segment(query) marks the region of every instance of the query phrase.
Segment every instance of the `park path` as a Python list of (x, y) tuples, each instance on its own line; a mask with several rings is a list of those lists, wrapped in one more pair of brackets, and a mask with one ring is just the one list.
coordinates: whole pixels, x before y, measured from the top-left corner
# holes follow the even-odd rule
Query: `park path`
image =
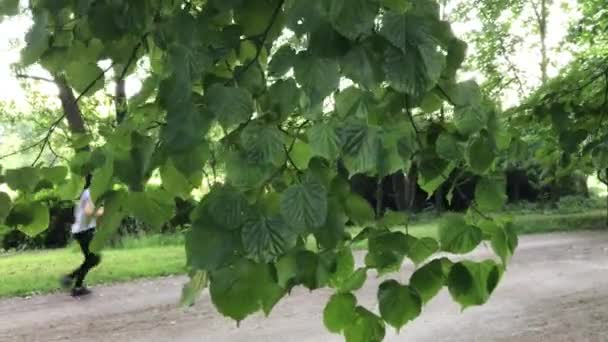
[[(487, 304), (460, 312), (445, 289), (427, 305), (419, 318), (404, 328), (400, 335), (388, 328), (386, 341), (585, 341), (608, 341), (608, 232), (577, 232), (526, 236), (520, 238), (520, 246), (502, 281)], [(166, 341), (185, 342), (189, 341), (254, 342), (259, 341), (303, 342), (343, 341), (339, 336), (330, 334), (324, 329), (321, 314), (330, 292), (323, 290), (312, 293), (302, 289), (296, 289), (275, 308), (268, 319), (258, 315), (249, 318), (237, 329), (233, 322), (222, 317), (214, 310), (206, 292), (194, 308), (182, 309), (176, 307), (184, 277), (171, 277), (95, 288), (94, 294), (87, 299), (75, 300), (61, 293), (24, 299), (0, 300), (0, 341), (106, 341), (111, 342), (124, 341), (143, 342)], [(360, 302), (377, 312), (376, 289), (381, 280), (371, 275), (368, 284), (357, 293)], [(403, 282), (411, 273), (411, 266), (407, 266), (395, 277)], [(488, 256), (489, 251), (483, 246), (473, 253), (476, 258)]]

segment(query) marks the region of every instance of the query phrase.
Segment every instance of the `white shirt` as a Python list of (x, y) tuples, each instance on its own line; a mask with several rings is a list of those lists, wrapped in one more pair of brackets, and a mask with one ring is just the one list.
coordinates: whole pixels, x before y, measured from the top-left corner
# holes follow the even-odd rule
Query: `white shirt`
[(85, 214), (85, 207), (87, 202), (91, 200), (89, 189), (87, 188), (82, 193), (78, 203), (74, 209), (74, 216), (75, 220), (71, 228), (71, 232), (74, 234), (89, 230), (96, 227), (96, 220), (94, 216), (90, 217)]

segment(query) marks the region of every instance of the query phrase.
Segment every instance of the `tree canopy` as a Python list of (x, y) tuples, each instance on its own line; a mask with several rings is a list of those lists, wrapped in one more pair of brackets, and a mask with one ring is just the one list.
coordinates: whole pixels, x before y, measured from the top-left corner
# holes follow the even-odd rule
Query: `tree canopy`
[[(601, 1), (585, 1), (583, 18), (568, 39), (586, 48), (553, 80), (547, 75), (548, 57), (545, 50), (540, 62), (542, 85), (515, 108), (504, 114), (497, 95), (506, 83), (517, 82), (516, 75), (501, 79), (491, 57), (499, 53), (508, 57), (509, 51), (500, 47), (506, 36), (496, 26), (475, 41), (479, 52), (473, 60), (488, 77), (484, 87), (459, 77), (467, 52), (467, 43), (456, 36), (435, 0), (190, 0), (111, 0), (29, 1), (25, 7), (15, 0), (0, 4), (0, 15), (9, 17), (26, 13), (33, 19), (17, 69), (25, 73), (35, 63), (48, 71), (59, 90), (62, 112), (45, 124), (50, 128), (36, 147), (46, 150), (58, 125), (65, 125), (73, 152), (68, 160), (53, 165), (38, 156), (28, 167), (2, 170), (1, 181), (19, 195), (0, 194), (0, 222), (34, 236), (47, 228), (49, 217), (43, 194), (50, 191), (67, 200), (77, 198), (86, 175), (93, 174), (91, 193), (96, 203), (104, 203), (106, 211), (92, 248), (99, 252), (110, 239), (124, 217), (131, 216), (157, 228), (175, 216), (175, 198), (196, 200), (185, 245), (191, 280), (184, 288), (183, 301), (190, 304), (207, 285), (218, 312), (239, 322), (257, 311), (267, 313), (296, 285), (313, 290), (330, 286), (335, 292), (322, 313), (328, 331), (343, 334), (347, 341), (382, 341), (386, 325), (399, 329), (420, 315), (423, 306), (445, 287), (462, 308), (485, 303), (496, 287), (518, 243), (511, 222), (491, 215), (505, 204), (503, 160), (521, 149), (527, 122), (534, 122), (535, 137), (542, 136), (551, 165), (559, 165), (561, 172), (588, 159), (597, 171), (608, 168), (604, 115), (608, 104), (606, 57), (606, 14)], [(405, 216), (389, 211), (380, 216), (349, 186), (348, 179), (359, 174), (383, 177), (396, 172), (416, 172), (418, 184), (431, 194), (457, 170), (478, 176), (473, 203), (466, 213), (445, 215), (438, 238), (418, 238), (393, 228), (408, 224)], [(358, 304), (355, 292), (365, 283), (368, 273), (392, 274), (408, 259), (417, 267), (407, 283), (387, 279), (378, 288), (378, 310)], [(112, 103), (116, 114), (110, 120), (87, 127), (83, 104), (109, 85), (113, 86)], [(523, 1), (484, 2), (492, 11), (484, 12), (483, 25), (488, 28), (505, 11), (520, 12)], [(479, 262), (453, 257), (471, 251), (487, 240), (497, 257)], [(124, 79), (136, 72), (145, 75), (140, 92), (128, 98)], [(355, 267), (352, 244), (365, 241), (368, 247), (363, 267)], [(542, 44), (547, 14), (543, 0), (534, 6)], [(191, 195), (205, 181), (210, 189), (200, 198)], [(352, 223), (363, 229), (354, 236), (345, 226)], [(160, 187), (149, 184), (153, 177), (160, 178)], [(459, 191), (454, 180), (447, 192)]]

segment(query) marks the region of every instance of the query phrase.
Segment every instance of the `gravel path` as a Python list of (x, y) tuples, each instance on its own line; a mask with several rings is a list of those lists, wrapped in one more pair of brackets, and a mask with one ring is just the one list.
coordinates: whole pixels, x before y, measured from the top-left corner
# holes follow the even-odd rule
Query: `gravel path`
[[(578, 232), (527, 236), (520, 238), (520, 246), (502, 281), (487, 305), (467, 309), (463, 313), (451, 300), (445, 289), (426, 306), (421, 316), (403, 329), (399, 335), (388, 328), (386, 341), (578, 341), (608, 341), (608, 232)], [(137, 342), (170, 341), (183, 342), (190, 341), (237, 342), (267, 341), (298, 342), (342, 341), (341, 336), (329, 334), (323, 327), (322, 310), (331, 292), (327, 290), (316, 291), (311, 294), (305, 289), (296, 289), (275, 308), (267, 320), (260, 314), (249, 318), (237, 329), (235, 323), (220, 316), (211, 305), (208, 295), (204, 294), (195, 307), (182, 310), (176, 306), (185, 277), (174, 277), (94, 288), (93, 296), (77, 301), (61, 293), (24, 299), (0, 300), (0, 341), (130, 341)], [(368, 282), (357, 294), (360, 302), (377, 312), (376, 288), (381, 280), (371, 275)], [(406, 266), (395, 278), (402, 281), (410, 277), (411, 267)], [(489, 251), (481, 246), (474, 254), (475, 258), (487, 256)]]

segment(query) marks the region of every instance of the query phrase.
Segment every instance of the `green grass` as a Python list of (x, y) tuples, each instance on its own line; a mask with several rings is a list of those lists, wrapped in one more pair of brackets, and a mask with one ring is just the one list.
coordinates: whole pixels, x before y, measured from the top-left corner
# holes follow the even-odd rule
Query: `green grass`
[[(185, 273), (185, 256), (183, 244), (184, 240), (182, 233), (171, 235), (155, 235), (123, 238), (111, 249), (104, 251), (102, 263), (89, 274), (86, 281), (91, 285), (127, 281), (139, 278), (147, 278)], [(21, 252), (9, 254), (0, 254), (0, 297), (20, 296), (57, 291), (59, 276), (72, 270), (83, 260), (77, 244), (73, 244), (64, 249), (40, 251)], [(513, 211), (509, 213), (513, 218), (519, 233), (525, 234), (563, 231), (605, 229), (606, 210), (589, 209), (578, 213), (562, 213), (557, 211), (545, 213)], [(437, 237), (439, 219), (423, 215), (408, 227), (409, 234), (419, 237)], [(365, 242), (352, 246), (357, 249), (365, 249)], [(355, 235), (360, 230), (354, 228), (349, 231)]]
[[(62, 249), (43, 251), (25, 252), (0, 256), (0, 297), (19, 296), (53, 291), (58, 289), (58, 282), (60, 275), (68, 273), (82, 262), (82, 257), (79, 251), (70, 247)], [(87, 278), (87, 284), (93, 285), (103, 283), (126, 281), (139, 278), (164, 276), (185, 273), (185, 255), (183, 246), (166, 246), (108, 250), (103, 252), (101, 264), (90, 272)]]

